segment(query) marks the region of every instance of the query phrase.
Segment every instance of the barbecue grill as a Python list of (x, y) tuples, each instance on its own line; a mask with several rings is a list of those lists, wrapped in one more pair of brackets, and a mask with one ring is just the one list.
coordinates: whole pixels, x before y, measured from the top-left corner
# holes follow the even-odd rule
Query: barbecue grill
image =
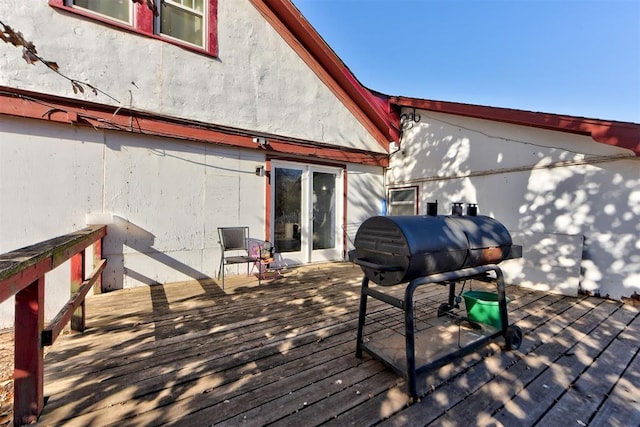
[(407, 216), (386, 217), (380, 216), (368, 219), (359, 228), (355, 238), (355, 255), (365, 274), (370, 280), (378, 284), (387, 286), (409, 281), (421, 276), (500, 262), (510, 255), (512, 244), (511, 236), (504, 226), (494, 219), (486, 216)]
[[(496, 264), (504, 260), (521, 256), (522, 247), (514, 244), (508, 231), (499, 221), (487, 216), (464, 215), (451, 215), (407, 216), (378, 216), (367, 219), (358, 229), (354, 243), (354, 262), (362, 267), (364, 275), (362, 280), (356, 355), (360, 359), (364, 350), (407, 377), (409, 392), (413, 398), (418, 396), (416, 376), (425, 371), (439, 367), (501, 335), (505, 338), (507, 348), (518, 348), (523, 337), (519, 328), (508, 323), (504, 282), (502, 272)], [(448, 301), (437, 306), (437, 317), (455, 318), (458, 326), (464, 321), (479, 331), (473, 333), (478, 338), (445, 354), (441, 354), (417, 367), (415, 344), (414, 294), (417, 288), (428, 284), (449, 285)], [(398, 345), (393, 349), (393, 355), (387, 354), (389, 347), (395, 346), (363, 339), (368, 297), (372, 297), (404, 311), (405, 357), (398, 357)], [(460, 298), (456, 296), (456, 283), (465, 282), (472, 278), (490, 279), (496, 283), (497, 291), (498, 328), (477, 324), (458, 312)], [(393, 295), (392, 288), (405, 284), (404, 299)], [(436, 346), (438, 338), (428, 342)], [(370, 287), (370, 282), (380, 286)], [(394, 338), (384, 338), (391, 342)], [(477, 207), (470, 212), (477, 212)]]

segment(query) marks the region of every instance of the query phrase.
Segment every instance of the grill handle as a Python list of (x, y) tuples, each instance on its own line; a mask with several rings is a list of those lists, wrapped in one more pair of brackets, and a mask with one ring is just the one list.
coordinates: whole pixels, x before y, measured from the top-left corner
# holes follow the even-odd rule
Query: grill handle
[(374, 263), (361, 258), (356, 258), (353, 262), (363, 267), (372, 269), (377, 271), (384, 272), (403, 271), (403, 266), (380, 264)]

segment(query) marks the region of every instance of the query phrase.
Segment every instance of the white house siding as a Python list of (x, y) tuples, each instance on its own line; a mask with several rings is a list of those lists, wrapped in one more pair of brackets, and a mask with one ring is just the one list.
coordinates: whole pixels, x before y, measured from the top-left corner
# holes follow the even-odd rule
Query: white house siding
[(359, 165), (348, 165), (347, 172), (348, 185), (351, 190), (347, 192), (347, 220), (345, 226), (347, 249), (349, 250), (353, 249), (353, 242), (357, 229), (362, 222), (368, 218), (382, 213), (382, 202), (384, 198), (384, 190), (383, 171), (378, 167)]
[[(263, 152), (191, 142), (31, 120), (0, 116), (0, 254), (82, 228), (95, 220), (109, 222), (103, 250), (109, 264), (103, 275), (103, 285), (106, 290), (213, 277), (217, 275), (220, 257), (217, 227), (243, 225), (249, 226), (253, 237), (264, 238), (266, 178), (255, 175), (255, 167), (266, 163)], [(369, 216), (379, 213), (378, 201), (383, 197), (382, 169), (378, 167), (347, 164), (349, 191), (347, 195), (347, 224), (359, 223)], [(69, 294), (69, 264), (65, 263), (46, 276), (46, 318), (52, 318), (66, 301)], [(13, 299), (0, 304), (0, 328), (11, 326), (13, 321)]]
[(0, 53), (0, 85), (126, 107), (172, 116), (337, 145), (383, 152), (382, 148), (363, 126), (309, 68), (248, 0), (218, 0), (218, 58), (213, 58), (158, 40), (116, 29), (94, 21), (50, 7), (46, 1), (3, 0), (0, 4), (0, 15), (4, 23), (21, 32), (28, 40), (33, 41), (42, 57), (59, 63), (61, 73), (78, 80), (90, 83), (119, 101), (118, 103), (101, 94), (96, 96), (88, 89), (85, 94), (75, 94), (67, 81), (40, 64), (29, 65), (21, 58), (22, 52), (3, 43)]
[[(255, 175), (255, 167), (266, 160), (258, 151), (218, 147), (214, 145), (188, 142), (47, 123), (41, 121), (0, 117), (0, 253), (83, 228), (93, 215), (110, 221), (102, 252), (109, 262), (102, 281), (105, 289), (117, 289), (142, 285), (216, 277), (220, 256), (217, 231), (219, 226), (248, 225), (254, 237), (264, 238), (265, 179)], [(52, 318), (69, 296), (69, 267), (66, 263), (47, 276), (46, 316)], [(12, 325), (12, 300), (0, 305), (0, 327)]]
[[(83, 228), (85, 224), (85, 212), (100, 211), (102, 207), (102, 169), (100, 160), (103, 154), (102, 135), (91, 130), (74, 128), (70, 126), (51, 126), (39, 121), (8, 118), (0, 115), (0, 254)], [(46, 276), (45, 310), (50, 319), (69, 298), (69, 264), (68, 261)], [(0, 328), (13, 326), (13, 298), (0, 304)], [(65, 287), (59, 286), (66, 281)]]
[[(162, 283), (216, 276), (219, 258), (217, 227), (243, 225), (250, 226), (253, 237), (264, 238), (265, 189), (264, 179), (255, 175), (255, 166), (264, 162), (264, 155), (250, 150), (219, 148), (213, 145), (179, 142), (168, 139), (138, 137), (134, 139), (125, 134), (108, 133), (104, 157), (104, 191), (103, 212), (113, 213), (113, 223), (108, 229), (109, 235), (105, 252), (110, 261), (104, 285), (108, 290), (144, 284)], [(120, 267), (121, 262), (124, 269), (124, 276)]]
[(515, 241), (525, 245), (524, 260), (508, 266), (511, 282), (574, 295), (579, 289), (618, 299), (640, 291), (640, 244), (637, 237), (640, 232), (640, 160), (627, 150), (595, 142), (591, 137), (419, 110), (420, 122), (406, 122), (400, 150), (392, 156), (387, 178), (389, 186), (415, 185), (419, 187), (420, 213), (426, 213), (426, 202), (438, 200), (441, 213), (449, 213), (453, 202), (479, 203), (480, 214), (492, 216), (503, 222), (512, 233)]

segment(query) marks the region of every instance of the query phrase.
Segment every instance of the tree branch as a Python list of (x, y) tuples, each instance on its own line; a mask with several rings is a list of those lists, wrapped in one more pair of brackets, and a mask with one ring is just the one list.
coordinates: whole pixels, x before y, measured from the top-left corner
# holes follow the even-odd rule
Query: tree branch
[(79, 81), (68, 76), (60, 72), (58, 63), (44, 59), (38, 54), (34, 43), (25, 39), (21, 32), (15, 30), (0, 20), (0, 40), (17, 48), (22, 47), (22, 58), (28, 63), (32, 65), (39, 61), (52, 71), (69, 81), (71, 83), (74, 93), (84, 93), (85, 87), (89, 88), (95, 95), (100, 93), (118, 103), (119, 101), (107, 93), (88, 83)]
[[(88, 83), (79, 81), (69, 77), (59, 71), (59, 67), (57, 63), (53, 61), (49, 61), (41, 57), (38, 53), (34, 43), (25, 39), (21, 32), (15, 30), (0, 20), (0, 40), (17, 48), (22, 47), (22, 58), (28, 63), (32, 65), (39, 61), (52, 71), (69, 81), (71, 83), (74, 93), (84, 93), (85, 87), (90, 89), (96, 95), (100, 93), (118, 103), (121, 102), (110, 95), (96, 87)], [(139, 4), (145, 6), (151, 10), (155, 16), (159, 16), (159, 12), (154, 0), (130, 0), (135, 4)]]

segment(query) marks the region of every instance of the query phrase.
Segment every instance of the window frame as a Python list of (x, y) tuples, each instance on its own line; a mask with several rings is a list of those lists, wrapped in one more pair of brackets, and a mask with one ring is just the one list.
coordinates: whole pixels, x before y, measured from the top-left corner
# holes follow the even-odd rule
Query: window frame
[(112, 20), (121, 25), (129, 26), (133, 26), (135, 12), (134, 7), (134, 3), (130, 0), (126, 3), (129, 7), (129, 14), (130, 14), (128, 22), (96, 11), (76, 5), (72, 5), (74, 0), (65, 0), (64, 4), (66, 4), (70, 7), (77, 8), (83, 12), (91, 15), (95, 15), (101, 19), (107, 20), (111, 21)]
[[(218, 57), (217, 30), (217, 8), (218, 0), (205, 0), (205, 4), (207, 8), (205, 15), (204, 48), (167, 35), (164, 35), (159, 32), (159, 25), (156, 24), (156, 18), (151, 10), (145, 5), (133, 1), (132, 23), (131, 25), (119, 20), (79, 7), (74, 6), (71, 0), (48, 0), (51, 7), (61, 10), (122, 30), (158, 40), (187, 49), (194, 52), (214, 57)], [(158, 5), (161, 14), (162, 5), (158, 1)]]
[[(202, 38), (203, 44), (207, 45), (207, 35), (209, 26), (207, 20), (207, 5), (208, 1), (204, 0), (205, 10), (200, 13), (194, 8), (187, 7), (175, 0), (166, 0), (167, 7), (173, 7), (184, 11), (193, 15), (202, 16), (203, 24)], [(158, 17), (154, 17), (154, 22), (157, 34), (162, 37), (165, 37), (171, 40), (175, 40), (180, 43), (184, 43), (195, 46), (197, 48), (202, 48), (184, 40), (182, 40), (166, 33), (162, 33), (161, 29), (162, 23), (162, 16), (160, 12)], [(159, 1), (160, 5), (157, 7), (162, 8), (162, 1)]]
[(414, 196), (412, 203), (414, 207), (414, 211), (413, 215), (418, 215), (419, 211), (419, 186), (404, 186), (400, 187), (389, 187), (387, 191), (387, 215), (394, 215), (392, 211), (393, 205), (402, 205), (409, 204), (409, 202), (393, 203), (391, 198), (392, 192), (396, 191), (400, 191), (413, 190)]

